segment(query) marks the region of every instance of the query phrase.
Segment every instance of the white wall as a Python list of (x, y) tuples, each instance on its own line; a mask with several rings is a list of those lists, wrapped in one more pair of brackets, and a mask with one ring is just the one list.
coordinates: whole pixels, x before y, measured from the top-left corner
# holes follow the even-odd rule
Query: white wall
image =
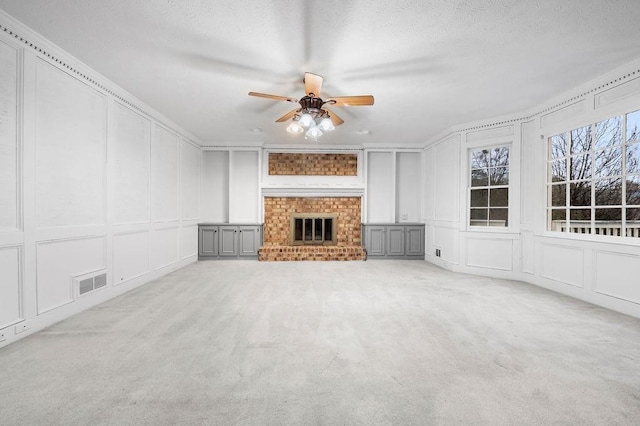
[(202, 160), (201, 190), (202, 194), (202, 222), (215, 223), (253, 224), (261, 223), (262, 217), (262, 206), (260, 196), (261, 149), (253, 148), (247, 149), (220, 149), (203, 151)]
[[(197, 252), (197, 224), (200, 219), (200, 182), (201, 150), (187, 133), (99, 75), (8, 17), (2, 24), (12, 28), (15, 38), (4, 32), (0, 34), (0, 185), (0, 347), (19, 338), (196, 260)], [(107, 272), (107, 286), (79, 297), (73, 277), (94, 272)]]
[[(635, 316), (640, 317), (640, 241), (627, 238), (600, 236), (558, 234), (546, 231), (546, 138), (555, 134), (640, 108), (640, 60), (621, 68), (526, 111), (510, 116), (459, 126), (446, 137), (430, 142), (425, 149), (425, 221), (427, 225), (427, 260), (452, 270), (522, 280)], [(511, 146), (510, 205), (509, 227), (497, 229), (471, 229), (468, 225), (468, 151), (481, 146), (505, 145)], [(442, 249), (442, 258), (436, 258), (434, 254), (436, 248)]]
[(251, 224), (260, 222), (261, 210), (259, 189), (260, 187), (260, 156), (258, 150), (240, 151), (236, 150), (230, 152), (229, 205), (229, 220), (233, 223), (242, 223)]
[(366, 207), (364, 223), (417, 223), (422, 222), (423, 194), (423, 160), (421, 151), (401, 150), (368, 150), (365, 155), (366, 183)]
[(395, 222), (395, 175), (394, 152), (369, 152), (367, 156), (367, 180), (366, 203), (367, 206), (366, 217), (366, 223), (391, 223)]

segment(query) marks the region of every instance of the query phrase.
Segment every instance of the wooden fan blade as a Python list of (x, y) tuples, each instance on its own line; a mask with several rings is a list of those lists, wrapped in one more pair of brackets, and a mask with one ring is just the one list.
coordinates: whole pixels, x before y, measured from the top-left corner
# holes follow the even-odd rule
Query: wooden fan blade
[(331, 120), (334, 126), (336, 126), (336, 127), (344, 123), (344, 120), (342, 119), (338, 116), (332, 111), (325, 108), (323, 109), (329, 113), (329, 117)]
[(331, 104), (335, 106), (368, 106), (374, 104), (374, 97), (371, 95), (361, 95), (359, 96), (351, 96), (333, 97), (325, 100), (325, 103)]
[(255, 92), (249, 92), (248, 95), (251, 96), (260, 97), (274, 100), (291, 102), (296, 103), (299, 101), (297, 99), (283, 96), (274, 95)]
[(294, 109), (276, 120), (276, 122), (283, 122), (288, 120), (295, 116), (295, 114), (300, 110), (298, 109)]
[(306, 72), (304, 76), (305, 91), (307, 95), (313, 94), (317, 97), (319, 97), (322, 84), (323, 80), (323, 77), (319, 75), (307, 72)]

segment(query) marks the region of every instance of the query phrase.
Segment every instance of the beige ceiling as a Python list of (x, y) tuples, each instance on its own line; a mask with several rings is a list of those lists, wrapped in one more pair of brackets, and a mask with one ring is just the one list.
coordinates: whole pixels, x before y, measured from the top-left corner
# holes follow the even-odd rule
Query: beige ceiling
[(246, 96), (249, 90), (299, 98), (303, 94), (302, 73), (307, 70), (325, 77), (322, 96), (374, 94), (375, 106), (334, 108), (346, 123), (319, 141), (323, 144), (369, 144), (385, 146), (419, 144), (454, 125), (524, 110), (640, 56), (640, 8), (637, 0), (327, 0), (323, 1), (257, 0), (0, 0), (0, 8), (86, 63), (199, 138), (203, 144), (303, 144), (301, 136), (287, 134), (285, 125), (273, 121), (293, 108), (291, 104)]

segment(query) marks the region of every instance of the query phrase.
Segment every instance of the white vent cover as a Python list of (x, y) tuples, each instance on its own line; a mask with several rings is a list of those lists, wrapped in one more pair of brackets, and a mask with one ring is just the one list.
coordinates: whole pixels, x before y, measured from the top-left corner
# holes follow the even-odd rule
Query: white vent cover
[(107, 273), (105, 269), (99, 270), (79, 275), (73, 277), (74, 287), (75, 292), (77, 296), (82, 296), (88, 293), (103, 287), (107, 286)]

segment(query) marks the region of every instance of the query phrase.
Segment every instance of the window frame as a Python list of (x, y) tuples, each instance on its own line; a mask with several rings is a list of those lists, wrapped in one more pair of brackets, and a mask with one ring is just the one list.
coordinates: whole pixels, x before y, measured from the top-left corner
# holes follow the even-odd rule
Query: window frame
[[(634, 214), (640, 213), (640, 200), (636, 204), (628, 203), (629, 194), (627, 190), (629, 180), (640, 183), (640, 168), (636, 165), (633, 171), (628, 171), (629, 147), (634, 147), (634, 152), (640, 152), (640, 140), (638, 136), (630, 137), (628, 126), (629, 117), (634, 115), (634, 124), (640, 123), (640, 109), (634, 107), (603, 117), (599, 117), (566, 130), (556, 131), (544, 138), (545, 148), (545, 182), (544, 231), (546, 235), (586, 240), (599, 240), (614, 241), (618, 243), (640, 243), (640, 227), (627, 228), (627, 222), (639, 219), (627, 219), (627, 214), (630, 209), (635, 209)], [(589, 149), (571, 153), (572, 144), (571, 134), (585, 128), (589, 129)], [(573, 158), (588, 157), (590, 171), (587, 178), (575, 179), (571, 169)], [(576, 196), (571, 193), (572, 187), (582, 183), (589, 187), (588, 202), (583, 205), (576, 202)], [(609, 121), (618, 122), (619, 128), (615, 130), (605, 130), (603, 143), (599, 144), (598, 127)], [(563, 180), (554, 180), (553, 162), (564, 161)], [(564, 137), (564, 154), (561, 158), (553, 155), (557, 153), (553, 142), (554, 138)], [(563, 201), (554, 197), (553, 187), (564, 193)], [(589, 219), (571, 219), (580, 216), (580, 211), (589, 212)], [(609, 192), (617, 197), (619, 191), (619, 200), (606, 200)], [(613, 169), (606, 165), (609, 161), (616, 163), (614, 167), (619, 169), (612, 173)], [(602, 159), (608, 150), (615, 156)], [(605, 187), (599, 186), (607, 180), (611, 183)], [(640, 159), (640, 155), (634, 154), (633, 159)], [(616, 218), (601, 219), (608, 216)], [(572, 227), (572, 221), (577, 225)], [(609, 221), (611, 226), (606, 226)], [(619, 154), (613, 153), (619, 150)]]
[[(512, 215), (512, 183), (513, 157), (514, 153), (512, 141), (494, 141), (494, 143), (474, 146), (467, 148), (467, 157), (466, 168), (468, 176), (466, 185), (467, 189), (466, 194), (466, 200), (467, 204), (465, 229), (474, 232), (510, 232), (513, 226)], [(489, 158), (489, 165), (486, 185), (481, 185), (473, 186), (473, 171), (476, 170), (473, 166), (474, 153), (481, 151), (488, 151), (489, 157), (492, 151), (500, 148), (506, 148), (508, 151), (508, 162), (505, 166), (503, 165), (492, 167)], [(502, 209), (506, 210), (506, 226), (490, 226), (491, 197), (490, 193), (492, 189), (507, 189), (507, 202), (505, 206), (493, 206), (494, 209)], [(491, 174), (489, 170), (501, 167), (507, 167), (508, 184), (501, 185), (491, 184)], [(487, 207), (472, 207), (472, 192), (475, 190), (487, 190)], [(472, 225), (472, 210), (486, 210), (487, 214), (486, 225)]]

